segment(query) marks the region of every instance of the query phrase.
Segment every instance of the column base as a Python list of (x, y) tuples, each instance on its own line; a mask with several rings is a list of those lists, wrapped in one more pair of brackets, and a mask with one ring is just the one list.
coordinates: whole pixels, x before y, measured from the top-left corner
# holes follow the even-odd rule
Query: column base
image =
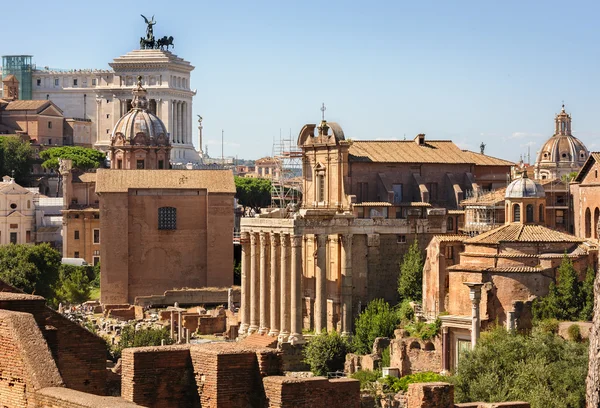
[(242, 335), (243, 335), (247, 333), (249, 329), (249, 325), (247, 323), (243, 323), (240, 325), (239, 334)]
[(258, 330), (258, 326), (254, 325), (250, 325), (248, 329), (248, 333), (249, 335), (252, 334), (256, 333)]
[(341, 334), (342, 337), (352, 337), (352, 333), (350, 332), (343, 331)]
[(290, 335), (290, 333), (285, 331), (281, 331), (278, 337), (278, 341), (282, 343), (288, 341), (288, 339)]
[(260, 329), (259, 327), (258, 333), (262, 335), (267, 334), (267, 333), (269, 329), (266, 327), (261, 327)]
[(274, 337), (278, 337), (279, 333), (279, 330), (275, 329), (271, 329), (268, 333), (268, 336)]
[(305, 343), (305, 340), (302, 334), (300, 333), (293, 333), (289, 336), (288, 341), (289, 343), (293, 345), (300, 345)]

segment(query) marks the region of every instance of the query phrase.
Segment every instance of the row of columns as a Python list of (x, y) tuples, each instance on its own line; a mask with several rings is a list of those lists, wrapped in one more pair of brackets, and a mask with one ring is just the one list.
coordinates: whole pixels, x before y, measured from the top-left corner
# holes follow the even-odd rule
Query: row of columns
[(169, 120), (169, 124), (171, 136), (171, 142), (181, 144), (192, 144), (191, 136), (191, 105), (185, 101), (173, 100), (170, 101)]
[[(302, 340), (302, 274), (302, 248), (303, 236), (280, 233), (252, 232), (241, 232), (242, 256), (242, 301), (240, 334), (260, 333), (279, 337), (283, 341), (297, 342)], [(316, 244), (314, 253), (315, 263), (314, 328), (317, 333), (327, 328), (327, 243), (329, 234), (318, 234), (313, 237)], [(351, 258), (352, 234), (341, 235), (341, 314), (342, 334), (347, 335), (351, 334), (352, 318), (352, 263)]]

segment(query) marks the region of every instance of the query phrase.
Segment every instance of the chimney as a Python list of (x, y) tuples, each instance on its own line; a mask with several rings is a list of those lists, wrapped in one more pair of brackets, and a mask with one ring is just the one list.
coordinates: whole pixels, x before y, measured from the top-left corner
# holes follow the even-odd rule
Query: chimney
[(425, 144), (425, 134), (418, 134), (415, 138), (414, 140), (416, 144), (420, 145), (420, 146)]

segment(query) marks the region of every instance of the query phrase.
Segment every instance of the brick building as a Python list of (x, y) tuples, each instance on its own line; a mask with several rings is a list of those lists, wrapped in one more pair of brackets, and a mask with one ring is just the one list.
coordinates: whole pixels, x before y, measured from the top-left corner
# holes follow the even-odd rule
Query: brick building
[(572, 210), (574, 230), (575, 235), (582, 238), (598, 239), (597, 232), (598, 223), (600, 219), (600, 179), (598, 175), (600, 168), (600, 152), (592, 152), (573, 182), (569, 185), (572, 198)]
[[(531, 301), (534, 297), (547, 295), (551, 281), (555, 281), (558, 268), (565, 253), (570, 258), (583, 280), (587, 266), (597, 267), (598, 245), (578, 237), (546, 227), (546, 199), (543, 187), (524, 173), (522, 177), (514, 181), (507, 187), (505, 195), (505, 224), (471, 238), (466, 236), (442, 236), (434, 238), (429, 245), (423, 275), (423, 312), (428, 319), (440, 318), (442, 322), (443, 369), (448, 370), (455, 367), (463, 350), (470, 348), (477, 335), (474, 326), (483, 327), (496, 323), (503, 324), (510, 329), (531, 329)], [(474, 322), (472, 314), (476, 307), (480, 322)]]
[(270, 215), (241, 219), (242, 267), (241, 333), (268, 333), (293, 342), (302, 340), (302, 329), (337, 330), (347, 334), (351, 332), (354, 318), (370, 300), (381, 297), (392, 303), (397, 301), (397, 282), (400, 262), (409, 245), (417, 238), (421, 248), (425, 248), (433, 235), (456, 231), (457, 209), (466, 192), (505, 185), (512, 163), (481, 154), (462, 150), (450, 141), (432, 141), (419, 134), (414, 141), (351, 141), (346, 139), (340, 125), (323, 120), (320, 125), (311, 124), (303, 126), (297, 142), (302, 151), (303, 175), (303, 207), (292, 217), (274, 218)]

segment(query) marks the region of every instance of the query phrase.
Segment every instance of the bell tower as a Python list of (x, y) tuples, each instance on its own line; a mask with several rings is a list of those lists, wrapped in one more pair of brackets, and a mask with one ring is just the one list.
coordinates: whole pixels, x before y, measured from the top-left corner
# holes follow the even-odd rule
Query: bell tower
[(10, 74), (5, 77), (2, 81), (3, 85), (3, 100), (13, 101), (18, 100), (19, 96), (19, 81), (14, 75)]
[(555, 131), (554, 135), (572, 136), (571, 131), (571, 117), (565, 110), (565, 106), (563, 102), (562, 108), (560, 113), (556, 115), (555, 120)]

